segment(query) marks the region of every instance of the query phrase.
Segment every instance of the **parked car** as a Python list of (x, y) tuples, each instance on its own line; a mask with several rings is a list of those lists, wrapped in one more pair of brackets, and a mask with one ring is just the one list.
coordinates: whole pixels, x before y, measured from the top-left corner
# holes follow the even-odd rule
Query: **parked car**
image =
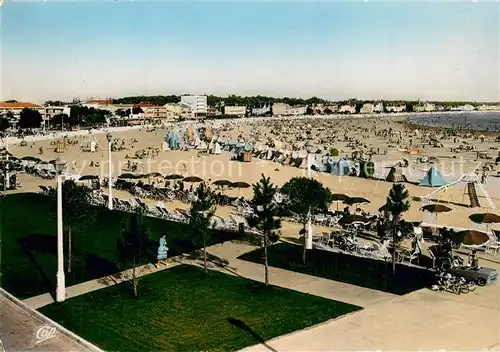
[(477, 268), (470, 267), (464, 266), (454, 268), (449, 271), (456, 276), (462, 277), (466, 279), (475, 283), (480, 286), (484, 286), (496, 280), (498, 275), (497, 271), (493, 269), (481, 267)]

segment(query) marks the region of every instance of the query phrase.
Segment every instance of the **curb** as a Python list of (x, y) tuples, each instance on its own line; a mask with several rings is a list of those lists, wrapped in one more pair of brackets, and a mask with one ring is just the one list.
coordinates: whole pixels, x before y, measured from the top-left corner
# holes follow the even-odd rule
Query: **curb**
[(55, 328), (58, 332), (62, 334), (81, 345), (81, 346), (90, 351), (97, 352), (104, 352), (104, 351), (81, 337), (70, 331), (54, 321), (37, 311), (31, 308), (24, 303), (20, 300), (6, 291), (0, 287), (0, 294), (4, 295), (8, 299), (13, 303), (31, 315), (35, 316), (41, 320), (45, 323)]

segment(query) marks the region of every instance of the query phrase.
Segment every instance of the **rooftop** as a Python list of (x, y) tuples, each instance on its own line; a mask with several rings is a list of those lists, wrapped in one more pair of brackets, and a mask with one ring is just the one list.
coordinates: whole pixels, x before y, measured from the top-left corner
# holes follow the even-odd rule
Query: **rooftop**
[(43, 106), (27, 102), (11, 102), (7, 103), (5, 102), (0, 102), (0, 108), (40, 108)]

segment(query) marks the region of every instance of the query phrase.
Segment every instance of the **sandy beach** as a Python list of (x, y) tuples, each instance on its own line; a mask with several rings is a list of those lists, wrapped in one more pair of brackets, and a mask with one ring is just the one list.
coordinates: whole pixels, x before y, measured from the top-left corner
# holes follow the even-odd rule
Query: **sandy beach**
[[(454, 137), (444, 136), (429, 136), (430, 132), (420, 133), (416, 127), (398, 123), (402, 117), (390, 118), (334, 119), (258, 120), (241, 122), (229, 121), (205, 122), (212, 127), (212, 133), (220, 139), (246, 142), (255, 145), (269, 144), (283, 150), (302, 150), (306, 140), (311, 142), (318, 148), (327, 151), (335, 147), (347, 159), (352, 158), (353, 152), (372, 150), (371, 160), (376, 163), (380, 179), (385, 178), (391, 166), (405, 159), (409, 162), (405, 171), (408, 181), (419, 182), (431, 165), (436, 167), (448, 182), (452, 182), (462, 174), (481, 167), (493, 160), (477, 159), (478, 151), (488, 152), (494, 161), (498, 144), (492, 137), (481, 139), (476, 135)], [(162, 151), (162, 144), (167, 134), (174, 130), (183, 137), (186, 132), (186, 124), (178, 124), (162, 129), (130, 129), (113, 133), (114, 144), (123, 146), (124, 150), (112, 151), (113, 177), (126, 172), (129, 162), (138, 164), (137, 172), (143, 173), (180, 174), (184, 176), (198, 176), (207, 181), (225, 179), (233, 181), (243, 181), (251, 184), (257, 182), (263, 174), (270, 177), (273, 182), (279, 186), (296, 176), (306, 176), (306, 170), (255, 158), (250, 162), (232, 161), (229, 153), (199, 156), (197, 150), (182, 151), (178, 150)], [(66, 143), (62, 152), (55, 152), (57, 139), (29, 142), (27, 146), (12, 143), (8, 149), (17, 157), (34, 156), (46, 161), (55, 160), (58, 156), (67, 162), (67, 172), (80, 175), (98, 175), (105, 178), (108, 172), (108, 161), (106, 133), (93, 133), (69, 138), (74, 144)], [(384, 204), (393, 182), (346, 176), (339, 176), (314, 171), (312, 176), (336, 193), (367, 198), (372, 202), (361, 207), (365, 210), (374, 213)], [(439, 215), (439, 224), (466, 228), (472, 226), (467, 216), (480, 210), (469, 207), (464, 184), (458, 184), (432, 198), (449, 204), (453, 211)], [(405, 183), (413, 199), (410, 210), (404, 215), (407, 220), (418, 221), (425, 220), (425, 214), (419, 210), (422, 203), (418, 198), (429, 194), (435, 188), (421, 187), (411, 183)], [(485, 187), (496, 207), (500, 207), (500, 188), (498, 184), (497, 169), (493, 162)], [(55, 181), (19, 174), (18, 180), (23, 186), (16, 192), (37, 192), (40, 184), (51, 185)], [(226, 190), (228, 195), (252, 198), (252, 188)], [(157, 155), (141, 159), (132, 159), (136, 152), (149, 149), (156, 149)], [(88, 145), (91, 139), (96, 139), (98, 147), (96, 152), (81, 152), (81, 146)], [(450, 150), (464, 143), (475, 145), (476, 149), (457, 153)], [(488, 211), (489, 207), (482, 193), (477, 192), (484, 211)], [(115, 191), (114, 195), (124, 199), (133, 197), (128, 192)], [(168, 203), (168, 208), (186, 208), (187, 204)], [(344, 205), (333, 203), (332, 209), (342, 209)], [(232, 211), (223, 207), (218, 211), (224, 214)], [(419, 154), (412, 154), (407, 151), (418, 148)], [(422, 159), (433, 159), (432, 163), (418, 162)]]

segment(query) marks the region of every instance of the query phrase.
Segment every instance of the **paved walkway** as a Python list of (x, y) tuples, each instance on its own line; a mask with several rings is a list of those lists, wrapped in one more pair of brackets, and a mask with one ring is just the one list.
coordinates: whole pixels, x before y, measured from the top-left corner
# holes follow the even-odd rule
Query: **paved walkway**
[[(131, 274), (132, 270), (128, 270), (115, 275), (92, 280), (75, 285), (66, 288), (66, 299), (78, 296), (127, 281)], [(31, 308), (38, 309), (55, 302), (53, 298), (49, 293), (46, 293), (41, 295), (35, 296), (24, 300), (23, 302)], [(148, 264), (138, 267), (137, 268), (137, 275), (140, 276), (146, 275), (179, 265), (179, 262), (174, 261), (172, 257), (167, 264), (169, 265), (161, 265), (157, 268), (152, 264)]]
[[(392, 294), (348, 284), (286, 270), (273, 267), (269, 267), (270, 283), (273, 285), (298, 291), (326, 298), (356, 305), (362, 307), (366, 307), (392, 299), (397, 296)], [(221, 244), (213, 246), (208, 249), (209, 253), (229, 262), (228, 266), (220, 268), (213, 268), (223, 272), (237, 275), (257, 281), (264, 282), (264, 266), (259, 264), (237, 259), (237, 257), (252, 250), (258, 248), (244, 243), (226, 242)]]
[[(271, 285), (282, 287), (330, 299), (365, 307), (391, 299), (395, 297), (391, 294), (316, 277), (277, 268), (269, 267)], [(241, 255), (258, 248), (244, 243), (229, 241), (224, 243), (215, 245), (207, 248), (208, 253), (220, 259), (209, 261), (209, 269), (262, 282), (264, 281), (264, 265), (236, 259)], [(74, 297), (124, 282), (130, 277), (131, 269), (114, 276), (110, 276), (89, 281), (72, 286), (66, 288), (66, 299)], [(188, 254), (170, 258), (167, 266), (162, 265), (158, 268), (151, 264), (144, 265), (137, 268), (137, 275), (141, 276), (153, 273), (182, 264), (187, 264), (199, 266), (203, 265), (202, 260), (193, 258)], [(23, 300), (30, 308), (37, 309), (55, 302), (51, 294), (47, 293)]]

